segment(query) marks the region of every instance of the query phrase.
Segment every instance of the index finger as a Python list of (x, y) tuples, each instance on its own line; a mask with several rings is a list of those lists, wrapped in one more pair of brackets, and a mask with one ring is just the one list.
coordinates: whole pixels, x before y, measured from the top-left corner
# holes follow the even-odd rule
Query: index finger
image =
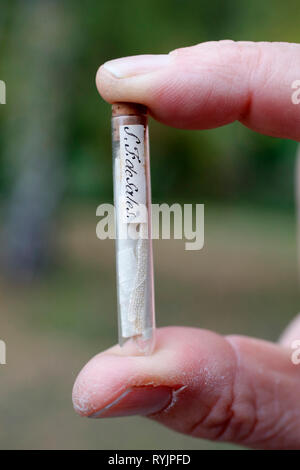
[(103, 98), (111, 103), (119, 101), (137, 102), (147, 105), (154, 118), (170, 126), (189, 129), (206, 129), (218, 127), (238, 120), (255, 131), (272, 136), (292, 139), (300, 141), (300, 103), (300, 69), (300, 44), (281, 43), (220, 41), (204, 43), (191, 47), (176, 50), (167, 55), (142, 55), (118, 59), (107, 62), (98, 69), (96, 81), (98, 89)]

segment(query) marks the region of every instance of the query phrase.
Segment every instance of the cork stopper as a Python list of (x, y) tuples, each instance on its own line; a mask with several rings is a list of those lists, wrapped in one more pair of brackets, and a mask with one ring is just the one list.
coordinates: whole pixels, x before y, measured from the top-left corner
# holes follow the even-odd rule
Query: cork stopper
[(120, 116), (141, 115), (143, 115), (147, 114), (147, 107), (143, 105), (135, 103), (130, 103), (120, 102), (118, 103), (114, 103), (112, 106), (112, 115), (113, 117)]

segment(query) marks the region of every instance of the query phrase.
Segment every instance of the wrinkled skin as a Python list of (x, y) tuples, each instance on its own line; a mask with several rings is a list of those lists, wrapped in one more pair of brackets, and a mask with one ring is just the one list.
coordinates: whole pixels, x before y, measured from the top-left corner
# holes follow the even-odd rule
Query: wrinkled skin
[[(300, 338), (300, 316), (286, 330), (277, 344), (240, 336), (222, 336), (205, 330), (177, 327), (158, 329), (155, 353), (148, 357), (129, 357), (118, 345), (94, 357), (81, 371), (74, 386), (73, 399), (75, 410), (83, 416), (97, 417), (122, 416), (136, 414), (148, 416), (173, 429), (197, 437), (237, 443), (250, 447), (268, 449), (300, 449), (300, 410), (299, 405), (300, 367), (291, 362), (291, 342)], [(189, 129), (204, 129), (217, 127), (237, 120), (253, 130), (267, 135), (300, 141), (300, 107), (292, 103), (292, 84), (300, 78), (300, 45), (283, 43), (260, 43), (222, 41), (199, 44), (195, 46), (174, 51), (168, 55), (154, 56), (139, 56), (111, 61), (101, 66), (97, 74), (97, 88), (107, 102), (126, 101), (146, 104), (154, 118), (170, 126)]]

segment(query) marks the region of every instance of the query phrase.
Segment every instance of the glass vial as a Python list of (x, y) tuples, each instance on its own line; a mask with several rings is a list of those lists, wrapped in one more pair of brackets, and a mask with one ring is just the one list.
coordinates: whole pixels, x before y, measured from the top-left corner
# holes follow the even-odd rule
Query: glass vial
[(153, 263), (151, 231), (151, 198), (149, 152), (147, 108), (141, 105), (129, 103), (117, 103), (112, 106), (112, 131), (114, 195), (116, 234), (116, 264), (118, 307), (119, 342), (121, 346), (126, 345), (130, 354), (151, 354), (154, 347), (155, 313), (154, 300)]

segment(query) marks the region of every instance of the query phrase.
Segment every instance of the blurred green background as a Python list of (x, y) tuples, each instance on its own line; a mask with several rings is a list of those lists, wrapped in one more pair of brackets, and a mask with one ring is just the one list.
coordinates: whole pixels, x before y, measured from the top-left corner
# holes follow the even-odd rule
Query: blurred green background
[[(7, 84), (7, 105), (0, 105), (0, 188), (1, 232), (0, 338), (6, 341), (8, 365), (0, 367), (0, 449), (30, 448), (131, 449), (210, 449), (235, 448), (227, 444), (216, 444), (179, 435), (152, 422), (136, 418), (97, 421), (78, 418), (71, 407), (71, 389), (77, 373), (88, 358), (117, 341), (115, 278), (113, 243), (96, 239), (96, 207), (103, 202), (112, 202), (112, 181), (110, 127), (110, 107), (99, 98), (93, 80), (100, 63), (115, 57), (145, 53), (166, 53), (175, 48), (218, 39), (281, 41), (299, 42), (298, 2), (293, 0), (213, 1), (186, 0), (116, 1), (1, 0), (0, 29), (0, 78)], [(299, 300), (297, 275), (294, 191), (295, 142), (260, 136), (236, 123), (221, 129), (195, 132), (172, 129), (151, 121), (150, 125), (153, 202), (190, 202), (205, 203), (205, 248), (199, 252), (186, 252), (182, 241), (155, 241), (156, 304), (158, 325), (180, 324), (208, 328), (223, 333), (238, 333), (275, 340), (285, 325), (298, 311)]]

